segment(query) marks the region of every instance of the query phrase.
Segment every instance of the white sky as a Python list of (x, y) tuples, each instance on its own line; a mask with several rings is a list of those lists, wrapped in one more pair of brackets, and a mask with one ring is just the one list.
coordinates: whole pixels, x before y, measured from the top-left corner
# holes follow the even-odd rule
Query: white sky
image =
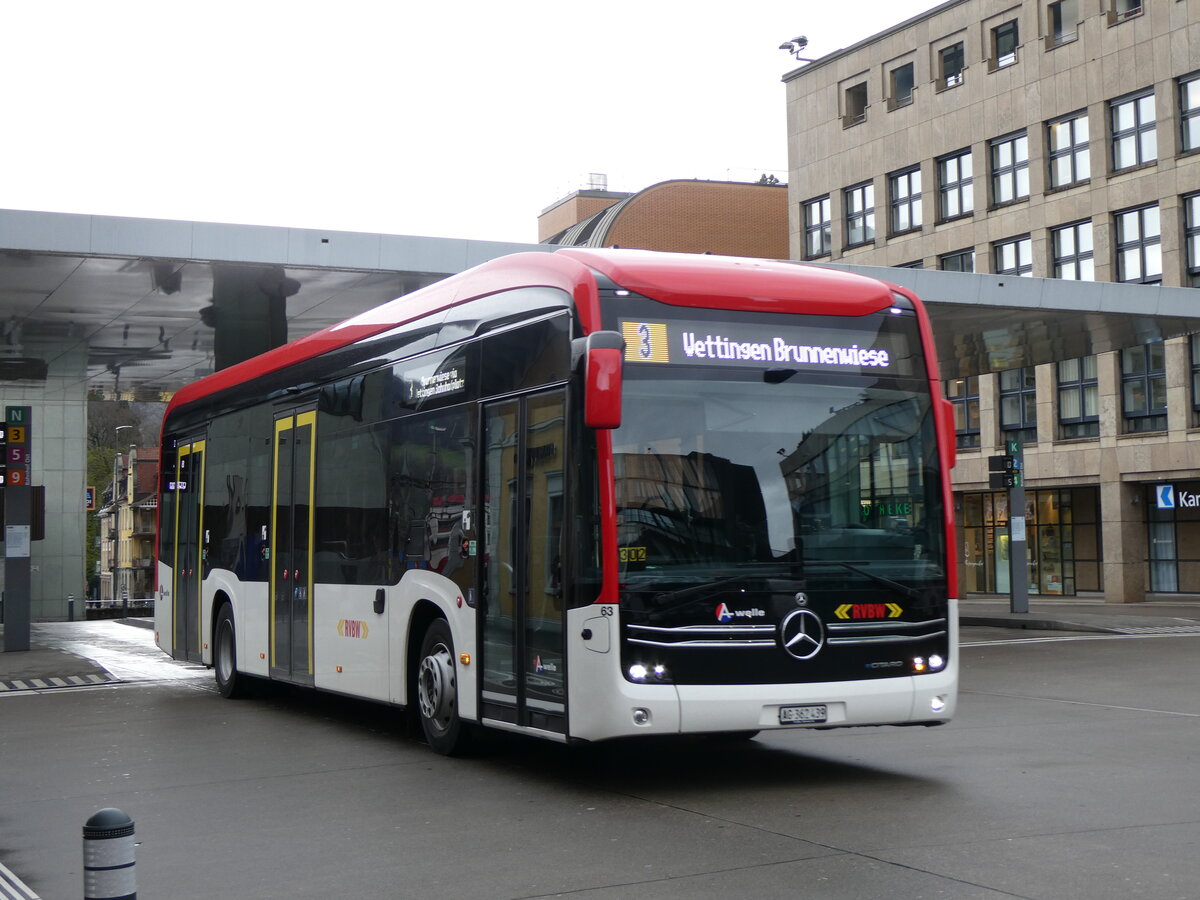
[(533, 242), (538, 212), (583, 185), (588, 172), (605, 173), (611, 190), (635, 191), (669, 178), (755, 180), (766, 172), (786, 180), (785, 73), (798, 65), (779, 45), (800, 33), (810, 38), (806, 56), (821, 57), (936, 5), (932, 0), (845, 0), (839, 3), (768, 0), (602, 0), (594, 5), (562, 0), (419, 2), (415, 0), (255, 0), (68, 2), (61, 0), (6, 0), (0, 7), (0, 208), (23, 209)]

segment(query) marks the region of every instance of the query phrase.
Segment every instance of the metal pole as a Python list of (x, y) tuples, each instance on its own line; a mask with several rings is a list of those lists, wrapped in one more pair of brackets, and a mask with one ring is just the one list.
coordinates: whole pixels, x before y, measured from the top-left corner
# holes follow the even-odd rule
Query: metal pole
[(1023, 452), (1020, 442), (1010, 440), (1006, 449), (1014, 461), (1012, 485), (1009, 490), (1010, 558), (1010, 613), (1029, 613), (1027, 551), (1026, 530)]
[(123, 811), (113, 808), (98, 810), (83, 826), (84, 900), (136, 900), (135, 826), (133, 820)]
[(5, 489), (5, 574), (6, 590), (4, 643), (3, 650), (9, 652), (31, 650), (31, 566), (30, 553), (32, 510), (32, 489), (27, 485), (7, 485)]

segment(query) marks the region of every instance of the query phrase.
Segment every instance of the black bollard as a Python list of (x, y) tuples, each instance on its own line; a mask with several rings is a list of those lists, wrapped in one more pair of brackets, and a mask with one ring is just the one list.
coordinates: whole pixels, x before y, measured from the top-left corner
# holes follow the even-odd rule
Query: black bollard
[(108, 807), (95, 813), (83, 826), (84, 900), (136, 900), (135, 828), (133, 820), (122, 810)]

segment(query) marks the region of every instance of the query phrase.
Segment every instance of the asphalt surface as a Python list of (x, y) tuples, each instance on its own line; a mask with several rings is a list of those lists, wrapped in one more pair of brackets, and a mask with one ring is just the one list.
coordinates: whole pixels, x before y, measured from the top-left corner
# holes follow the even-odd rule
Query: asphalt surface
[[(1039, 603), (1015, 618), (1004, 600), (964, 602), (960, 712), (947, 728), (772, 732), (740, 744), (602, 745), (584, 752), (503, 736), (486, 753), (460, 761), (438, 757), (416, 741), (388, 708), (310, 692), (270, 691), (246, 703), (217, 698), (210, 670), (169, 659), (154, 647), (146, 622), (34, 623), (34, 650), (0, 655), (0, 873), (0, 899), (79, 897), (79, 825), (100, 806), (120, 806), (138, 821), (139, 886), (145, 896), (189, 898), (225, 894), (251, 900), (291, 896), (518, 898), (569, 896), (599, 900), (800, 896), (841, 900), (1059, 898), (1195, 900), (1200, 894), (1200, 818), (1196, 798), (1200, 604)], [(97, 686), (72, 687), (71, 676), (104, 678)]]

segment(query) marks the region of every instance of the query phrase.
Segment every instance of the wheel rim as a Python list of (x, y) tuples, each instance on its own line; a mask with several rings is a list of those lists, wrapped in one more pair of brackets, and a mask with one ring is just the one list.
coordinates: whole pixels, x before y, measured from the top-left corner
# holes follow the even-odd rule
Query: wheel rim
[(226, 620), (221, 623), (218, 633), (216, 665), (218, 678), (226, 684), (232, 676), (234, 669), (233, 633), (232, 624)]
[(440, 732), (447, 730), (451, 723), (455, 702), (456, 691), (452, 658), (449, 650), (444, 644), (440, 643), (433, 647), (420, 664), (418, 679), (418, 698), (422, 716)]

